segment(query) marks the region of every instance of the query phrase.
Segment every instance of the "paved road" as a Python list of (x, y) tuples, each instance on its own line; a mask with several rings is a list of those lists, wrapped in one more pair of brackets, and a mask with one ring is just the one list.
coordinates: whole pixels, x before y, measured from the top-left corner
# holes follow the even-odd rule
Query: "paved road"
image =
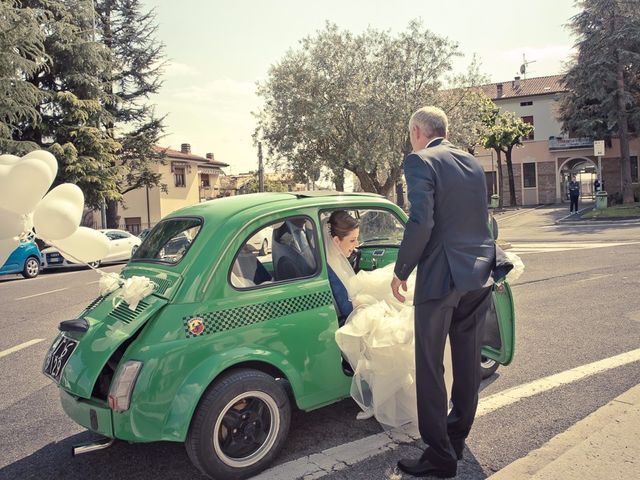
[[(513, 287), (517, 305), (517, 352), (512, 366), (499, 368), (498, 375), (483, 384), (482, 399), (513, 387), (638, 348), (640, 344), (640, 300), (637, 295), (640, 284), (640, 245), (632, 243), (640, 239), (640, 225), (608, 227), (599, 224), (589, 227), (554, 224), (564, 210), (546, 208), (499, 215), (501, 236), (512, 243), (514, 250), (527, 243), (543, 244), (542, 250), (522, 253), (527, 271)], [(10, 278), (0, 280), (0, 479), (154, 479), (199, 478), (199, 474), (191, 465), (181, 445), (169, 443), (138, 445), (119, 443), (109, 449), (74, 458), (69, 455), (71, 446), (95, 437), (65, 417), (60, 407), (55, 386), (40, 373), (41, 362), (59, 321), (72, 317), (97, 295), (97, 274), (83, 270), (70, 273), (47, 274), (29, 281)], [(479, 417), (469, 440), (465, 461), (459, 464), (459, 478), (482, 479), (528, 453), (640, 381), (640, 364), (636, 362), (599, 373), (529, 397)], [(335, 447), (346, 452), (353, 451), (353, 442), (382, 432), (374, 420), (356, 421), (356, 406), (349, 400), (308, 413), (295, 411), (288, 443), (275, 465), (298, 465), (301, 458)], [(400, 456), (417, 454), (420, 442), (409, 442), (382, 453), (323, 476), (328, 479), (365, 479), (402, 478), (393, 467)], [(45, 340), (4, 355), (10, 349), (36, 339)], [(552, 249), (571, 241), (571, 249)], [(106, 267), (107, 271), (117, 271), (120, 267)], [(280, 478), (296, 478), (293, 474)]]

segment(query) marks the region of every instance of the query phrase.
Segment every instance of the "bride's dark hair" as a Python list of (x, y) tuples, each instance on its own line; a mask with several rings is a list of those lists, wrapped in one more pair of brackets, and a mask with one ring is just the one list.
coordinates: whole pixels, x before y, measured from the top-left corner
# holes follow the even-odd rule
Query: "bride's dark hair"
[(359, 221), (351, 216), (344, 210), (335, 210), (330, 216), (328, 222), (329, 228), (329, 232), (332, 237), (337, 237), (341, 240), (345, 237), (352, 231), (359, 228)]

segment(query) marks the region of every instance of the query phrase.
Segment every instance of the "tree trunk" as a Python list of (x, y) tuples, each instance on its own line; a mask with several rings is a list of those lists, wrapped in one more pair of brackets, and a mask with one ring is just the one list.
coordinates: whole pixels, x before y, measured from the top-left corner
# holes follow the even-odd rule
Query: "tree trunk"
[(617, 68), (617, 94), (618, 114), (619, 134), (621, 154), (620, 159), (621, 179), (622, 187), (623, 203), (634, 203), (634, 198), (631, 176), (630, 165), (629, 139), (628, 134), (628, 121), (625, 102), (625, 86), (623, 65), (618, 57)]
[(335, 190), (339, 192), (344, 192), (344, 169), (342, 168), (336, 168), (333, 172), (333, 181), (335, 186)]
[(511, 206), (517, 206), (517, 201), (515, 189), (515, 184), (513, 170), (513, 166), (511, 157), (512, 151), (512, 147), (509, 147), (505, 153), (506, 155), (506, 162), (509, 180), (510, 198), (510, 202)]
[(502, 153), (500, 149), (495, 149), (497, 154), (497, 158), (498, 180), (498, 191), (499, 199), (498, 208), (502, 208), (504, 204), (503, 199), (504, 188), (503, 183), (502, 163), (501, 154)]
[(118, 211), (119, 205), (117, 200), (108, 200), (107, 203), (106, 210), (107, 228), (111, 228), (115, 229), (119, 228), (119, 222), (120, 216), (119, 218)]
[(357, 168), (352, 171), (355, 174), (359, 181), (361, 189), (365, 192), (375, 193), (379, 193), (373, 180), (367, 172), (363, 170)]

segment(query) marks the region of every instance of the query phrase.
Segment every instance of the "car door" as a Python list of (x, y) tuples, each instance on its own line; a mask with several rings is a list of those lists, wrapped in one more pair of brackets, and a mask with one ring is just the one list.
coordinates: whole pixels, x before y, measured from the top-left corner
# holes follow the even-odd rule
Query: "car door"
[(107, 254), (103, 259), (103, 261), (115, 261), (119, 259), (120, 251), (121, 248), (120, 237), (117, 232), (113, 231), (107, 231), (103, 233), (105, 234), (109, 240), (109, 250)]
[[(405, 217), (384, 208), (359, 208), (348, 212), (353, 216), (359, 219), (360, 226), (358, 267), (363, 270), (374, 270), (395, 262), (403, 235)], [(509, 364), (513, 358), (515, 338), (515, 309), (511, 289), (507, 281), (494, 285), (492, 295), (492, 303), (484, 327), (482, 355), (504, 365)], [(497, 230), (496, 221), (490, 218), (490, 230)], [(331, 212), (324, 212), (327, 217)]]
[[(217, 300), (208, 307), (216, 312), (206, 315), (217, 318), (218, 340), (224, 343), (229, 352), (239, 349), (250, 351), (256, 358), (244, 358), (248, 361), (270, 358), (279, 367), (293, 375), (290, 379), (300, 408), (309, 409), (333, 402), (348, 395), (350, 380), (342, 370), (340, 351), (334, 339), (338, 322), (328, 279), (319, 246), (319, 229), (316, 221), (306, 215), (285, 215), (263, 220), (257, 225), (248, 226), (241, 243), (234, 248), (235, 254), (228, 268), (223, 302)], [(262, 229), (271, 234), (271, 253), (264, 255), (254, 245), (256, 236), (263, 237)]]

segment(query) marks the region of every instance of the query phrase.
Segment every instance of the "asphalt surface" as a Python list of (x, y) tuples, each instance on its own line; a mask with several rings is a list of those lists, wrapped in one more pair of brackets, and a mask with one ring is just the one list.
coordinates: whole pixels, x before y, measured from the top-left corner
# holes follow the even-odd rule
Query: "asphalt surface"
[[(513, 286), (517, 312), (515, 360), (482, 385), (481, 397), (640, 347), (640, 300), (637, 294), (640, 284), (640, 244), (589, 248), (590, 243), (640, 241), (640, 224), (555, 224), (566, 212), (560, 208), (542, 208), (499, 213), (500, 237), (510, 242), (514, 249), (529, 242), (548, 244), (551, 250), (521, 255), (527, 270)], [(202, 478), (190, 462), (182, 445), (170, 443), (135, 444), (119, 443), (108, 449), (73, 458), (70, 453), (72, 445), (97, 438), (63, 415), (55, 385), (40, 373), (42, 361), (61, 320), (72, 318), (98, 294), (98, 276), (90, 270), (47, 274), (28, 281), (13, 277), (0, 278), (0, 353), (32, 339), (45, 340), (0, 358), (0, 479), (153, 479)], [(459, 462), (459, 479), (482, 479), (538, 447), (640, 381), (640, 365), (637, 361), (534, 396), (478, 418), (473, 428), (463, 462)], [(287, 444), (275, 464), (281, 464), (382, 431), (374, 420), (356, 421), (357, 408), (352, 401), (347, 400), (312, 412), (295, 411)], [(420, 455), (421, 442), (414, 442), (328, 475), (326, 479), (360, 479), (409, 478), (396, 472), (395, 464), (400, 457)], [(580, 248), (553, 252), (553, 248), (571, 243)], [(118, 271), (122, 266), (111, 266), (105, 271)]]

